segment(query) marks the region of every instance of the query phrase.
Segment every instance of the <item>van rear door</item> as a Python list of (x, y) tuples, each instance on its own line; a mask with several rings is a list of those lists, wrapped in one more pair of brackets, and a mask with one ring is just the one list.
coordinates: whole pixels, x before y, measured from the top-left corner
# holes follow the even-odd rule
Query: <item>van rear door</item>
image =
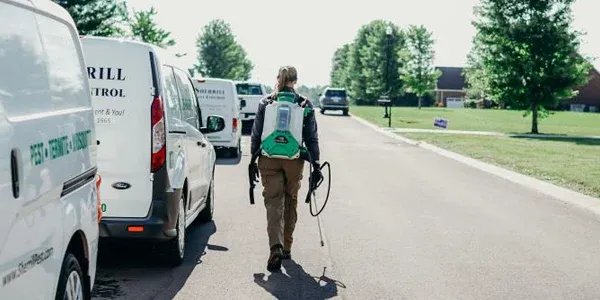
[(199, 104), (202, 111), (205, 116), (212, 115), (217, 115), (222, 116), (225, 120), (225, 127), (223, 131), (212, 133), (206, 135), (207, 139), (212, 142), (229, 142), (234, 140), (239, 124), (238, 115), (233, 112), (239, 112), (239, 102), (232, 83), (224, 80), (196, 79), (195, 82)]
[(152, 55), (149, 48), (141, 45), (100, 38), (83, 38), (82, 42), (89, 78), (96, 123), (98, 145), (98, 172), (102, 177), (101, 191), (104, 217), (130, 217), (137, 218), (147, 216), (152, 199), (151, 162), (151, 107), (153, 102)]
[(247, 118), (254, 119), (257, 112), (260, 101), (266, 94), (266, 92), (261, 84), (257, 84), (241, 82), (236, 84), (237, 93), (239, 98), (246, 101), (246, 106), (241, 111), (243, 118), (245, 119)]

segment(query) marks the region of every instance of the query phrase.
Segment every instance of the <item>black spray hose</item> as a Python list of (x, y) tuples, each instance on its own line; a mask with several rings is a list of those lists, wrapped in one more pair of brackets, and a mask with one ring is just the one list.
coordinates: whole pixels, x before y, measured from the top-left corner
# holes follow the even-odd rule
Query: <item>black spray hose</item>
[(326, 165), (328, 169), (328, 181), (327, 194), (325, 198), (324, 202), (320, 210), (317, 210), (317, 212), (312, 212), (314, 211), (313, 206), (313, 202), (315, 202), (314, 204), (316, 207), (316, 199), (315, 192), (318, 187), (322, 184), (324, 178), (321, 178), (321, 180), (313, 186), (312, 181), (313, 183), (313, 161), (308, 151), (306, 151), (310, 164), (309, 183), (309, 187), (305, 202), (305, 203), (309, 203), (310, 214), (314, 217), (316, 217), (320, 215), (324, 209), (328, 201), (330, 193), (331, 183), (331, 178), (330, 163), (326, 161), (318, 168), (322, 171)]
[(254, 189), (259, 180), (255, 180), (254, 175), (253, 165), (260, 153), (261, 149), (260, 148), (256, 151), (257, 152), (252, 154), (251, 161), (248, 167), (248, 171), (250, 187), (249, 190), (250, 204), (253, 205), (255, 204), (254, 193)]
[[(313, 202), (315, 202), (314, 204), (316, 207), (316, 201), (315, 192), (318, 187), (322, 184), (323, 178), (317, 183), (313, 185), (313, 161), (308, 151), (306, 151), (307, 156), (308, 154), (308, 159), (310, 171), (309, 176), (309, 186), (308, 191), (305, 202), (309, 204), (310, 213), (314, 218), (320, 215), (324, 209), (328, 201), (330, 193), (331, 183), (331, 178), (330, 163), (326, 161), (319, 167), (321, 171), (327, 166), (328, 172), (328, 183), (327, 194), (323, 206), (314, 213), (315, 209), (313, 209)], [(254, 206), (254, 189), (258, 181), (254, 179), (253, 174), (254, 171), (252, 169), (254, 163), (258, 157), (260, 153), (261, 149), (259, 148), (256, 153), (253, 154), (248, 169), (249, 180), (250, 186), (249, 190), (250, 204)]]

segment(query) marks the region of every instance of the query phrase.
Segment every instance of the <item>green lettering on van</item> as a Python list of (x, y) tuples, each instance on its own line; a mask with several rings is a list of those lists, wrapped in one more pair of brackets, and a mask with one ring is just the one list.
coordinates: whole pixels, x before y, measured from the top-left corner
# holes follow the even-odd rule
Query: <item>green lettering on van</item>
[(73, 134), (69, 140), (69, 136), (62, 136), (48, 140), (47, 148), (44, 142), (40, 142), (30, 145), (30, 158), (33, 166), (37, 166), (43, 164), (48, 159), (53, 160), (70, 154), (74, 152), (87, 149), (91, 144), (91, 130), (85, 130)]
[(73, 134), (72, 139), (73, 147), (73, 151), (77, 151), (85, 149), (87, 149), (91, 143), (91, 130), (88, 130), (79, 132)]
[(30, 155), (31, 163), (35, 166), (42, 164), (44, 161), (44, 157), (43, 153), (44, 149), (44, 143), (40, 142), (35, 144), (30, 145)]

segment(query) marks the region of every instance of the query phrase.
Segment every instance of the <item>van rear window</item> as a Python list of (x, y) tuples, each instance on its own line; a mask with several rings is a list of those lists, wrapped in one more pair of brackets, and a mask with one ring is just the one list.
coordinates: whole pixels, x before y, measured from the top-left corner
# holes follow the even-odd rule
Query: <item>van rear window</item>
[(250, 84), (236, 84), (237, 94), (240, 95), (263, 95), (262, 89), (260, 85)]

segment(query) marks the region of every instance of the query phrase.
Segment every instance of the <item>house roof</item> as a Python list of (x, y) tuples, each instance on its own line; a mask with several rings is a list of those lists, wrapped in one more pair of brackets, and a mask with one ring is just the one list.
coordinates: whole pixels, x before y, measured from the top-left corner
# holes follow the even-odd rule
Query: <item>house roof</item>
[(442, 75), (438, 78), (437, 85), (437, 89), (452, 90), (463, 90), (466, 86), (465, 79), (463, 75), (462, 76), (463, 68), (461, 67), (436, 67), (436, 69), (441, 71)]

